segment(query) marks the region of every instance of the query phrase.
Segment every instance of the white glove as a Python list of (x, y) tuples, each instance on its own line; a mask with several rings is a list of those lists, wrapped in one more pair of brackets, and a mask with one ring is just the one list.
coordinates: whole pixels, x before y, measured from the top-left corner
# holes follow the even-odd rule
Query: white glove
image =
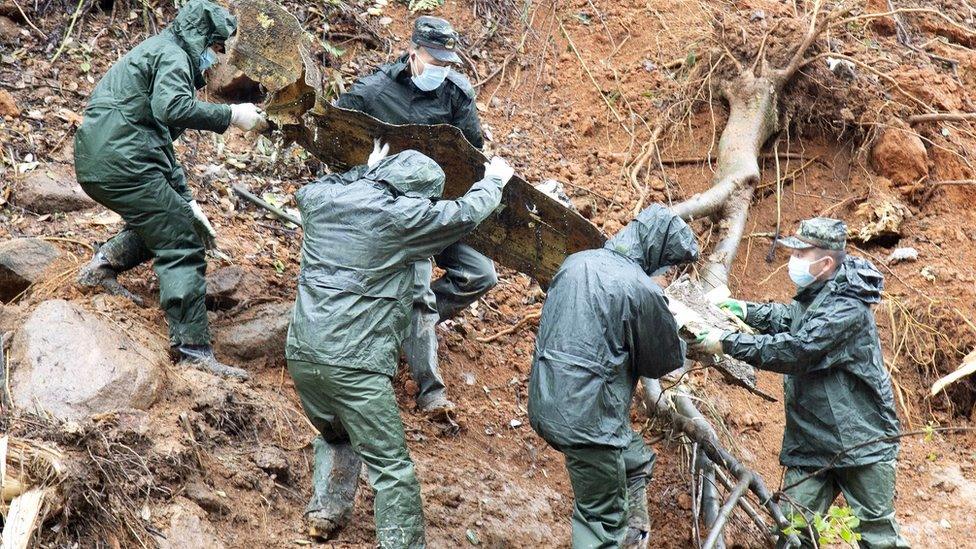
[(381, 160), (386, 157), (389, 151), (389, 144), (381, 144), (380, 138), (375, 138), (373, 150), (369, 156), (367, 162), (367, 167), (372, 167)]
[(485, 163), (485, 177), (487, 178), (492, 177), (500, 179), (502, 183), (502, 189), (506, 185), (514, 174), (514, 169), (502, 158), (498, 156), (493, 156), (491, 161)]
[(268, 123), (265, 117), (253, 103), (231, 104), (231, 124), (246, 132), (253, 130), (261, 132), (268, 128)]
[(209, 250), (215, 248), (216, 244), (216, 232), (200, 206), (195, 200), (191, 200), (189, 204), (191, 208), (198, 234), (204, 242), (205, 248)]

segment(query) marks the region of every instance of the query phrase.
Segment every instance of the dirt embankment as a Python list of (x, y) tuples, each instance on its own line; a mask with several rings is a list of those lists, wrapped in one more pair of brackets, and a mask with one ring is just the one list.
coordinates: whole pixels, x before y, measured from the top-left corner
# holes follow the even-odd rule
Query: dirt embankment
[[(974, 178), (969, 154), (976, 142), (971, 123), (901, 125), (888, 102), (912, 103), (897, 87), (940, 110), (973, 111), (973, 37), (936, 15), (904, 14), (914, 41), (939, 56), (959, 60), (954, 68), (900, 44), (891, 18), (851, 22), (864, 41), (845, 47), (878, 71), (854, 65), (852, 81), (803, 78), (788, 92), (792, 122), (780, 145), (780, 173), (789, 176), (778, 201), (775, 190), (777, 167), (771, 157), (763, 160), (761, 188), (747, 225), (747, 239), (732, 269), (731, 288), (742, 298), (788, 300), (792, 291), (780, 256), (765, 260), (777, 219), (787, 232), (801, 219), (821, 214), (844, 218), (855, 228), (901, 220), (885, 237), (857, 246), (887, 274), (886, 301), (877, 311), (887, 363), (893, 374), (904, 428), (968, 423), (976, 393), (969, 381), (950, 388), (947, 395), (926, 397), (930, 382), (952, 369), (976, 343), (976, 273), (974, 187), (930, 183)], [(256, 377), (244, 387), (166, 366), (161, 389), (146, 415), (105, 418), (66, 429), (6, 415), (2, 426), (15, 434), (57, 441), (89, 468), (74, 478), (77, 496), (41, 539), (132, 544), (125, 521), (103, 525), (84, 519), (122, 504), (139, 537), (157, 532), (183, 532), (191, 522), (229, 547), (282, 547), (305, 541), (301, 515), (309, 492), (312, 428), (305, 422), (274, 337), (257, 353), (232, 346), (227, 332), (292, 299), (300, 234), (233, 199), (228, 184), (239, 183), (283, 199), (322, 169), (300, 150), (250, 142), (241, 135), (189, 132), (177, 147), (197, 196), (218, 228), (220, 245), (241, 273), (213, 315), (219, 355), (247, 367)], [(713, 14), (732, 8), (723, 3), (646, 2), (535, 4), (524, 15), (531, 28), (523, 32), (518, 17), (491, 38), (469, 2), (449, 3), (436, 13), (452, 20), (469, 41), (481, 114), (493, 138), (489, 148), (511, 159), (527, 180), (560, 179), (581, 212), (610, 234), (629, 222), (641, 191), (649, 201), (677, 201), (709, 188), (713, 168), (707, 160), (727, 115), (706, 87), (681, 95), (696, 62), (712, 48)], [(412, 454), (418, 464), (432, 547), (478, 543), (491, 547), (550, 547), (567, 545), (572, 496), (560, 456), (532, 433), (525, 416), (527, 379), (533, 345), (532, 323), (488, 344), (476, 340), (509, 327), (540, 306), (541, 293), (524, 275), (503, 271), (500, 285), (450, 329), (439, 331), (441, 364), (452, 396), (460, 406), (460, 433), (450, 433), (413, 412), (414, 384), (402, 373), (396, 383)], [(109, 237), (121, 224), (99, 209), (43, 213), (17, 201), (18, 191), (33, 174), (71, 163), (72, 135), (93, 85), (117, 57), (146, 35), (148, 17), (139, 6), (85, 14), (72, 29), (74, 42), (52, 63), (73, 6), (28, 12), (31, 23), (1, 2), (0, 134), (6, 190), (0, 196), (0, 238), (45, 237), (62, 252), (46, 275), (0, 313), (0, 331), (14, 329), (43, 301), (59, 297), (117, 322), (129, 333), (145, 328), (147, 345), (161, 347), (165, 324), (160, 311), (84, 293), (72, 283), (73, 272), (90, 254), (85, 245)], [(967, 546), (973, 525), (974, 437), (906, 439), (899, 465), (898, 519), (915, 547)], [(777, 487), (781, 473), (777, 458), (783, 426), (781, 404), (764, 403), (706, 372), (695, 374), (694, 385), (735, 453)], [(320, 34), (326, 17), (343, 55), (325, 54), (329, 78), (359, 75), (407, 46), (409, 15), (400, 5), (366, 18), (375, 36), (334, 12), (291, 5), (308, 29)], [(692, 503), (688, 494), (688, 449), (669, 431), (660, 431), (635, 409), (634, 418), (659, 455), (650, 493), (655, 547), (689, 547)], [(660, 140), (661, 161), (641, 189), (631, 185), (627, 169), (664, 113), (679, 120)], [(363, 488), (353, 522), (338, 537), (336, 546), (369, 547), (373, 539), (369, 489)], [(739, 18), (760, 28), (793, 9), (784, 3), (755, 0), (735, 5)], [(153, 303), (159, 287), (149, 267), (140, 267), (122, 281)], [(759, 544), (754, 531), (738, 516), (730, 528), (730, 539), (747, 547)], [(712, 245), (719, 229), (706, 220), (694, 223), (704, 247)], [(895, 246), (916, 248), (918, 262), (887, 262)], [(779, 375), (759, 373), (760, 389), (781, 397)], [(942, 10), (965, 28), (972, 17), (947, 4)], [(160, 5), (161, 22), (172, 16), (172, 7)], [(871, 1), (867, 11), (885, 11), (884, 2)], [(211, 273), (229, 265), (214, 259)]]

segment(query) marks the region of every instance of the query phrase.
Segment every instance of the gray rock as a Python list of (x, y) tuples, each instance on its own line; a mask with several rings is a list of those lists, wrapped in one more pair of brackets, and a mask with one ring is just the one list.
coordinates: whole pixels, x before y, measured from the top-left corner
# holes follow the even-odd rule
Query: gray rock
[(154, 403), (162, 383), (163, 367), (169, 359), (161, 345), (154, 349), (140, 341), (151, 341), (155, 336), (135, 324), (124, 330), (101, 316), (87, 311), (75, 304), (60, 299), (43, 302), (34, 310), (15, 334), (11, 349), (11, 388), (14, 404), (25, 410), (45, 412), (65, 420), (81, 420), (90, 415), (124, 409), (144, 410)]
[(200, 481), (192, 481), (185, 486), (185, 496), (197, 504), (208, 513), (222, 515), (229, 513), (230, 509), (227, 503), (209, 487)]
[(171, 507), (172, 511), (170, 525), (165, 532), (165, 539), (158, 539), (160, 549), (224, 549), (225, 545), (216, 534), (216, 530), (212, 523), (207, 519), (204, 511), (196, 504), (185, 499), (179, 499), (175, 505)]
[(27, 289), (30, 285), (39, 280), (47, 269), (61, 254), (57, 247), (46, 241), (35, 238), (17, 238), (0, 243), (0, 301), (9, 301)]
[(224, 310), (233, 308), (248, 298), (257, 294), (262, 286), (262, 280), (257, 276), (238, 266), (228, 266), (215, 271), (207, 275), (207, 289), (206, 300), (207, 308), (211, 310)]
[(288, 326), (291, 318), (292, 302), (273, 302), (259, 305), (249, 309), (239, 316), (234, 318), (232, 322), (217, 329), (217, 344), (220, 351), (238, 360), (251, 360), (264, 356), (283, 356)]
[(82, 189), (75, 181), (69, 167), (52, 165), (45, 169), (34, 170), (14, 189), (12, 202), (16, 205), (33, 212), (44, 214), (82, 210), (97, 206), (96, 202), (86, 195)]
[(273, 446), (260, 446), (252, 455), (252, 459), (256, 466), (270, 475), (274, 475), (280, 480), (285, 481), (288, 479), (290, 471), (287, 456), (284, 451), (277, 447)]

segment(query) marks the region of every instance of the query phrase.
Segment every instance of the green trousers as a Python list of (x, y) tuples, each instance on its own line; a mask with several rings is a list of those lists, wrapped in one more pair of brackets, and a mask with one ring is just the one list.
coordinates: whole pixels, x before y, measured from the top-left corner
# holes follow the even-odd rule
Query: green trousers
[[(843, 494), (854, 515), (860, 519), (858, 531), (862, 536), (858, 544), (863, 549), (897, 549), (908, 548), (909, 544), (901, 535), (895, 516), (894, 502), (896, 461), (884, 461), (868, 465), (832, 469), (810, 478), (786, 491), (790, 499), (796, 502), (796, 506), (783, 501), (783, 513), (788, 517), (797, 512), (802, 512), (810, 523), (814, 513), (824, 514), (839, 494)], [(785, 472), (784, 485), (789, 486), (817, 469), (790, 468)], [(813, 547), (805, 532), (800, 532), (804, 547)]]
[(160, 304), (167, 317), (171, 345), (203, 345), (211, 343), (205, 304), (206, 284), (205, 280), (206, 262), (204, 245), (194, 229), (193, 214), (188, 202), (164, 180), (117, 183), (82, 183), (82, 189), (94, 200), (120, 215), (126, 222), (126, 229), (104, 245), (105, 251), (118, 271), (126, 270), (147, 259), (150, 253), (155, 260), (153, 267), (159, 279), (160, 291)]
[(574, 494), (574, 504), (572, 520), (572, 545), (574, 549), (616, 548), (621, 546), (629, 527), (646, 532), (650, 529), (647, 507), (646, 484), (652, 472), (655, 456), (637, 433), (633, 433), (631, 441), (626, 448), (599, 446), (559, 448), (565, 455), (567, 467)]
[[(327, 444), (340, 445), (347, 441), (366, 467), (370, 483), (375, 492), (374, 513), (378, 545), (383, 548), (405, 548), (416, 549), (425, 547), (424, 519), (419, 484), (406, 444), (404, 430), (390, 376), (352, 368), (319, 364), (288, 359), (288, 367), (306, 413)], [(328, 460), (320, 464), (318, 457), (324, 453), (316, 450), (316, 479), (327, 478), (318, 467), (332, 467), (336, 460)]]

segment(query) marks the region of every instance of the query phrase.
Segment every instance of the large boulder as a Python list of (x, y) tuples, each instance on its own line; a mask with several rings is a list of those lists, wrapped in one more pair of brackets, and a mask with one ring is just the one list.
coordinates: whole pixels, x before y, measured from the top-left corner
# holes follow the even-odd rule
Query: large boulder
[(927, 152), (925, 146), (920, 137), (903, 123), (889, 125), (874, 143), (870, 155), (872, 167), (878, 174), (887, 178), (899, 186), (909, 186), (915, 184), (929, 173)]
[(219, 350), (236, 359), (246, 361), (264, 356), (283, 357), (288, 326), (291, 318), (292, 302), (273, 302), (255, 306), (233, 320), (233, 322), (219, 328), (217, 332), (217, 341)]
[(6, 302), (11, 300), (41, 278), (47, 269), (61, 254), (57, 247), (46, 241), (35, 238), (16, 238), (0, 243), (0, 301)]
[(216, 527), (207, 519), (205, 511), (196, 504), (180, 497), (171, 508), (170, 524), (165, 533), (165, 537), (158, 540), (159, 549), (222, 549), (226, 547), (217, 535)]
[(145, 409), (154, 403), (162, 383), (164, 365), (169, 360), (162, 346), (151, 346), (143, 343), (156, 337), (137, 325), (131, 325), (124, 329), (102, 316), (87, 311), (76, 304), (61, 300), (50, 300), (42, 303), (30, 314), (14, 336), (11, 355), (11, 390), (15, 406), (31, 411), (38, 410), (66, 420), (80, 420), (90, 415), (121, 409)]
[(81, 210), (94, 207), (98, 204), (85, 194), (81, 188), (75, 181), (70, 169), (65, 166), (53, 165), (45, 169), (32, 171), (14, 190), (12, 202), (16, 205), (33, 212), (44, 214)]

